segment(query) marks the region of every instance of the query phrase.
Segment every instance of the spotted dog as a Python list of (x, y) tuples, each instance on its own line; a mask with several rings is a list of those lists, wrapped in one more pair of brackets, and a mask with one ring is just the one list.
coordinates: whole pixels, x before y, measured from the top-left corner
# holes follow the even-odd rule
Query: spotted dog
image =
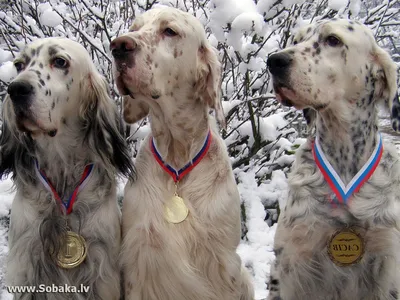
[(276, 260), (272, 267), (269, 288), (269, 300), (301, 300), (305, 299), (320, 300), (394, 300), (399, 298), (400, 278), (400, 192), (400, 164), (397, 152), (391, 145), (382, 142), (378, 129), (377, 116), (377, 105), (382, 104), (390, 109), (396, 93), (396, 66), (388, 54), (378, 46), (370, 30), (359, 22), (335, 19), (320, 21), (303, 29), (296, 35), (292, 46), (270, 56), (267, 63), (272, 76), (276, 97), (284, 104), (305, 110), (311, 126), (315, 123), (315, 137), (311, 137), (296, 153), (296, 159), (289, 177), (289, 191), (287, 203), (279, 218), (274, 245)]
[(116, 108), (108, 94), (106, 82), (96, 69), (87, 51), (78, 43), (62, 38), (37, 39), (28, 45), (13, 62), (19, 74), (8, 86), (8, 94), (3, 104), (3, 120), (0, 141), (0, 178), (11, 173), (17, 193), (12, 203), (9, 236), (9, 249), (6, 273), (6, 284), (10, 286), (32, 286), (38, 288), (67, 287), (70, 292), (59, 293), (27, 291), (15, 294), (13, 299), (26, 300), (85, 300), (118, 300), (120, 296), (120, 271), (118, 265), (118, 256), (120, 248), (120, 214), (116, 197), (116, 174), (133, 176), (134, 172), (126, 144), (119, 131), (119, 120)]
[(220, 65), (217, 55), (207, 40), (204, 29), (200, 22), (190, 14), (176, 9), (163, 7), (150, 10), (137, 17), (130, 28), (130, 32), (112, 41), (111, 47), (114, 60), (116, 81), (120, 92), (124, 97), (124, 120), (132, 124), (149, 114), (151, 131), (143, 143), (136, 158), (137, 181), (128, 183), (125, 189), (122, 220), (123, 242), (121, 257), (124, 272), (125, 300), (250, 300), (254, 298), (252, 286), (248, 274), (242, 266), (236, 249), (240, 241), (240, 200), (227, 151), (214, 120), (209, 114), (210, 108), (215, 111), (221, 125), (225, 122), (220, 100)]

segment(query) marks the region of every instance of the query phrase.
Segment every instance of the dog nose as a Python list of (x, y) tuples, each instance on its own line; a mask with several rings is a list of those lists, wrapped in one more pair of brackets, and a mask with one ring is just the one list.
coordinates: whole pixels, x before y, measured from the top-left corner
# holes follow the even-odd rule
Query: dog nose
[(268, 68), (272, 75), (277, 75), (275, 76), (283, 75), (291, 64), (293, 60), (292, 56), (285, 52), (279, 52), (281, 53), (276, 53), (269, 56), (267, 63)]
[(10, 83), (8, 87), (7, 91), (10, 96), (11, 100), (16, 104), (21, 104), (25, 103), (29, 100), (31, 95), (34, 93), (34, 89), (32, 85), (29, 82), (25, 81), (15, 81), (11, 83)]
[(114, 58), (124, 58), (127, 54), (127, 53), (131, 52), (135, 50), (137, 46), (136, 42), (130, 37), (126, 36), (122, 36), (113, 40), (110, 45), (110, 49), (112, 54)]

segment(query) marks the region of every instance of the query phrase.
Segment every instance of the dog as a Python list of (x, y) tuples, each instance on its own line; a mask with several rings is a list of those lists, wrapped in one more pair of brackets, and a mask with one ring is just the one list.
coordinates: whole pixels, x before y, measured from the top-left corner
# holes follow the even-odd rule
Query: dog
[[(3, 119), (0, 143), (0, 176), (4, 177), (11, 173), (17, 193), (12, 204), (9, 234), (9, 251), (6, 274), (6, 284), (11, 287), (32, 286), (36, 291), (15, 292), (14, 299), (75, 299), (118, 300), (120, 296), (120, 271), (118, 264), (121, 237), (120, 226), (121, 213), (116, 200), (116, 175), (121, 174), (133, 178), (134, 171), (127, 145), (119, 130), (120, 121), (116, 108), (109, 96), (106, 82), (96, 69), (87, 51), (79, 43), (63, 38), (46, 38), (37, 40), (26, 46), (14, 63), (18, 73), (16, 77), (9, 85), (3, 107)], [(71, 293), (52, 293), (54, 286), (63, 288)]]
[(246, 270), (242, 268), (240, 256), (235, 252), (241, 238), (240, 200), (227, 151), (214, 120), (209, 115), (209, 110), (213, 108), (220, 124), (224, 124), (224, 117), (220, 101), (220, 65), (217, 55), (207, 40), (204, 29), (198, 20), (191, 15), (173, 8), (160, 7), (150, 10), (136, 18), (128, 33), (117, 38), (111, 42), (117, 87), (124, 98), (124, 118), (126, 122), (133, 123), (148, 115), (150, 116), (151, 132), (144, 141), (136, 158), (137, 181), (126, 184), (122, 215), (123, 240), (121, 254), (121, 260), (125, 286), (125, 300), (214, 300), (253, 299), (253, 289)]
[(400, 197), (398, 191), (400, 183), (400, 164), (397, 152), (391, 145), (382, 142), (378, 129), (377, 116), (377, 105), (381, 104), (390, 109), (397, 87), (396, 65), (385, 51), (378, 46), (370, 30), (359, 22), (341, 19), (320, 21), (302, 29), (294, 38), (293, 45), (269, 57), (267, 62), (277, 99), (286, 105), (291, 105), (298, 109), (306, 109), (309, 125), (315, 124), (315, 137), (311, 137), (299, 149), (289, 177), (288, 201), (279, 218), (274, 245), (276, 260), (272, 267), (269, 288), (269, 300), (298, 300), (302, 299), (325, 300), (393, 300), (399, 298), (400, 278), (399, 250), (400, 242)]

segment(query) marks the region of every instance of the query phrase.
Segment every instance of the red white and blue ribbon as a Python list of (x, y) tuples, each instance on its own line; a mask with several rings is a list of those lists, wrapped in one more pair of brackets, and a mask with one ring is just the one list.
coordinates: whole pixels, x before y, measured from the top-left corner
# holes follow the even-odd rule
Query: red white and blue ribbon
[(52, 193), (54, 197), (60, 204), (63, 212), (67, 214), (71, 213), (76, 199), (78, 194), (85, 186), (91, 177), (94, 164), (90, 164), (86, 166), (80, 180), (78, 186), (74, 190), (72, 194), (69, 198), (67, 202), (64, 202), (59, 195), (50, 181), (47, 177), (44, 171), (40, 169), (37, 161), (36, 160), (35, 168), (36, 174), (46, 189)]
[(382, 139), (379, 133), (377, 135), (377, 142), (374, 150), (367, 162), (352, 179), (347, 186), (345, 185), (324, 154), (319, 143), (318, 137), (317, 136), (313, 145), (313, 152), (316, 163), (335, 195), (334, 199), (339, 204), (347, 204), (349, 199), (353, 194), (358, 192), (363, 185), (372, 175), (379, 164), (383, 152)]
[(156, 146), (155, 142), (154, 137), (150, 139), (150, 147), (153, 154), (156, 160), (163, 169), (173, 178), (174, 182), (178, 182), (193, 169), (198, 165), (203, 158), (204, 158), (208, 151), (211, 143), (211, 131), (209, 130), (203, 145), (199, 152), (195, 156), (193, 159), (182, 168), (178, 170), (175, 169), (164, 161), (161, 156)]

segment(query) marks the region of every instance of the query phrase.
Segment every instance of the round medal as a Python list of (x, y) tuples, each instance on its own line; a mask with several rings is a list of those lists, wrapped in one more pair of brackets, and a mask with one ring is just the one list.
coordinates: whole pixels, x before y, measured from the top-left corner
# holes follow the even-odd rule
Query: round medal
[(345, 228), (347, 229), (340, 230), (333, 234), (328, 244), (328, 253), (332, 261), (336, 264), (340, 266), (347, 266), (355, 264), (359, 262), (362, 257), (364, 253), (364, 243), (362, 238), (360, 234), (351, 229)]
[(62, 244), (61, 248), (56, 257), (56, 261), (58, 266), (68, 269), (73, 268), (78, 266), (85, 260), (87, 253), (87, 248), (85, 239), (82, 236), (71, 231), (67, 231), (65, 238)]
[(164, 214), (165, 218), (168, 222), (176, 224), (182, 222), (187, 218), (189, 211), (185, 204), (183, 199), (180, 197), (176, 195), (174, 195), (169, 202), (165, 205)]

